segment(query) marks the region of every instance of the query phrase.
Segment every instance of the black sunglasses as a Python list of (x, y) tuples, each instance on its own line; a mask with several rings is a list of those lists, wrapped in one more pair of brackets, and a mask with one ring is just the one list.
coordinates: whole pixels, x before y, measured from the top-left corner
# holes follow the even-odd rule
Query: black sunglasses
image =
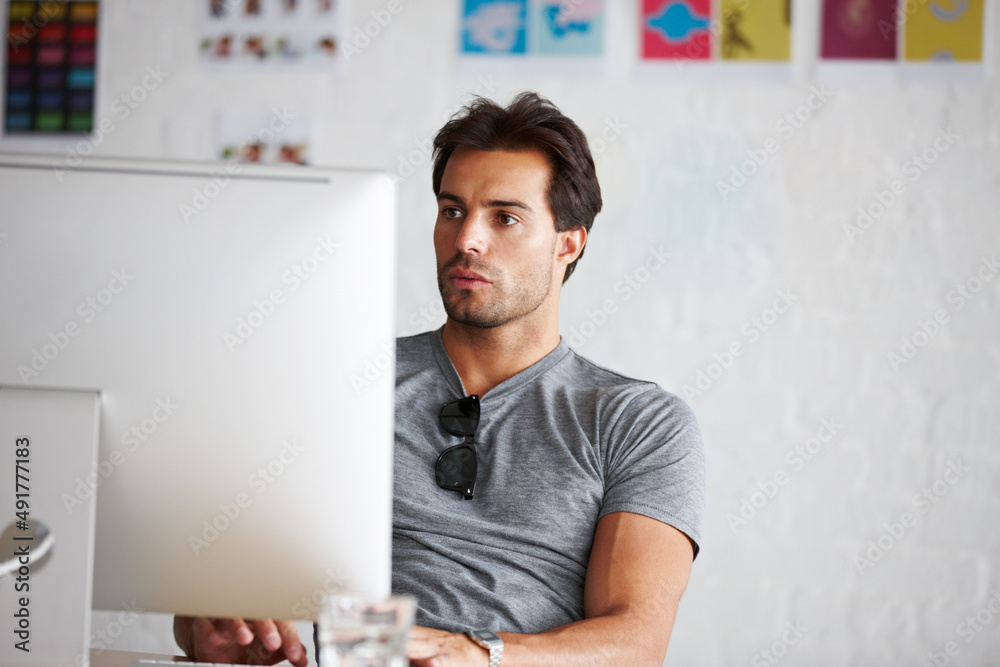
[(465, 442), (448, 448), (438, 456), (435, 466), (435, 474), (437, 483), (441, 488), (462, 493), (464, 499), (472, 499), (477, 473), (477, 456), (474, 439), (478, 425), (480, 413), (479, 395), (472, 395), (445, 404), (440, 411), (439, 418), (442, 427), (451, 434), (465, 437)]

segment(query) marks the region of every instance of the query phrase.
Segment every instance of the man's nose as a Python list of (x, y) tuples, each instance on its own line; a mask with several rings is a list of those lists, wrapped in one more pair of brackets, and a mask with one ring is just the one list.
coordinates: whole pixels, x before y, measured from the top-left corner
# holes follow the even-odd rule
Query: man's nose
[(456, 249), (462, 253), (485, 254), (489, 245), (487, 239), (488, 231), (484, 214), (470, 212), (460, 227), (456, 240)]

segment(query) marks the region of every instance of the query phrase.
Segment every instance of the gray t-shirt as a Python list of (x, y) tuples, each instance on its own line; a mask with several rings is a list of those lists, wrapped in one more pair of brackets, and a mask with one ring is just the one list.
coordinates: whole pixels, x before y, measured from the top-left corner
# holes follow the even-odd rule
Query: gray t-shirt
[(704, 458), (699, 428), (687, 404), (655, 384), (631, 379), (603, 368), (574, 353), (563, 340), (548, 356), (481, 396), (481, 414), (476, 438), (478, 473), (473, 500), (437, 486), (433, 469), (439, 453), (465, 439), (443, 430), (437, 417), (443, 404), (466, 396), (461, 380), (445, 351), (439, 330), (397, 340), (396, 427), (392, 571), (393, 592), (414, 595), (418, 602), (417, 624), (455, 632), (476, 628), (513, 632), (535, 633), (582, 619), (584, 581), (596, 523), (602, 515), (623, 511), (644, 515), (672, 525), (698, 543), (704, 503)]

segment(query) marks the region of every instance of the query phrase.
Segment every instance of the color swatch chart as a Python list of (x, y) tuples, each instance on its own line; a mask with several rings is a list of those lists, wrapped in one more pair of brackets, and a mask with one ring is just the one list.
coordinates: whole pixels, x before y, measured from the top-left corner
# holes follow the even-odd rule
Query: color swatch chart
[(9, 3), (5, 120), (4, 126), (6, 133), (36, 133), (91, 132), (94, 124), (94, 112), (98, 3), (94, 0), (43, 1), (13, 0)]

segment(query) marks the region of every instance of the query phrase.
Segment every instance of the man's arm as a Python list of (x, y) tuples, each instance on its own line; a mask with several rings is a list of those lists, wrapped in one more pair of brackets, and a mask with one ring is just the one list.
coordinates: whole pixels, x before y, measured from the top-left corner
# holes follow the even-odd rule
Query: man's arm
[[(688, 583), (694, 553), (692, 543), (684, 533), (662, 522), (637, 514), (618, 512), (601, 517), (596, 529), (584, 590), (585, 619), (538, 634), (499, 633), (504, 642), (502, 667), (601, 666), (618, 666), (622, 665), (660, 667), (665, 655), (680, 599)], [(415, 627), (407, 651), (414, 664), (429, 667), (461, 667), (487, 665), (486, 652), (463, 635)]]

